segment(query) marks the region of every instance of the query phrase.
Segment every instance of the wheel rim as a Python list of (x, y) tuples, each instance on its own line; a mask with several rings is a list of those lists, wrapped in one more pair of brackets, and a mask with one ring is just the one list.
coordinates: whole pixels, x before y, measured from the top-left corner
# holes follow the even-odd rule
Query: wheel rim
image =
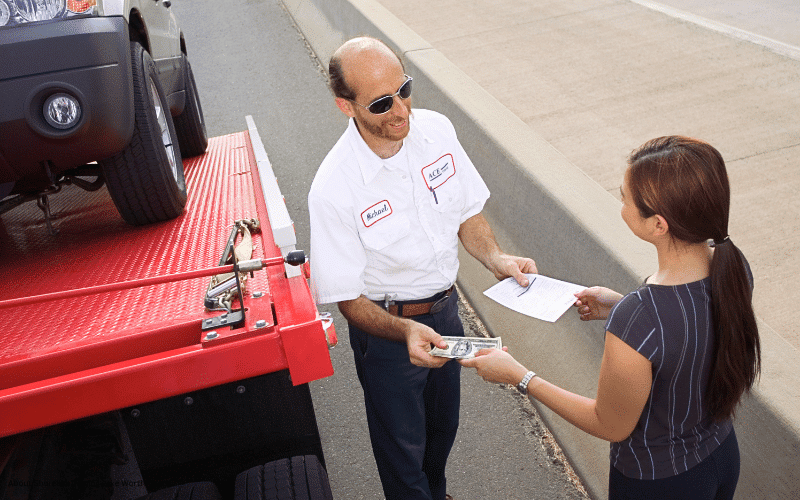
[(178, 174), (178, 166), (175, 157), (173, 139), (170, 132), (164, 109), (161, 104), (161, 100), (158, 91), (152, 78), (148, 78), (151, 96), (154, 106), (159, 127), (160, 134), (163, 145), (166, 151), (172, 175), (176, 182), (179, 181)]

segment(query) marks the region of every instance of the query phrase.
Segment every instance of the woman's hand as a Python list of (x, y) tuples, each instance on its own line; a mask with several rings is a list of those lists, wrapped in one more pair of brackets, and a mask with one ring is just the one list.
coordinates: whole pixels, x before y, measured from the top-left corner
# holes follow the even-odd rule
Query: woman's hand
[(622, 299), (622, 295), (614, 291), (604, 287), (590, 287), (574, 294), (579, 299), (575, 302), (574, 306), (578, 308), (578, 312), (581, 320), (585, 321), (594, 320), (603, 320), (607, 318), (614, 305)]
[(468, 368), (475, 368), (478, 375), (488, 382), (509, 384), (516, 385), (523, 379), (528, 370), (511, 356), (505, 346), (503, 350), (495, 349), (483, 349), (477, 353), (475, 358), (457, 360), (461, 365)]

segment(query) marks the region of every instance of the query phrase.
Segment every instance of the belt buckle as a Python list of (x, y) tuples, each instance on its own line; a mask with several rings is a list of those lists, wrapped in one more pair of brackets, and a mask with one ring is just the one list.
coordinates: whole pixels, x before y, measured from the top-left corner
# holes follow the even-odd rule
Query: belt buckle
[(452, 292), (450, 292), (432, 304), (430, 310), (430, 314), (435, 314), (443, 310), (447, 303), (450, 297)]

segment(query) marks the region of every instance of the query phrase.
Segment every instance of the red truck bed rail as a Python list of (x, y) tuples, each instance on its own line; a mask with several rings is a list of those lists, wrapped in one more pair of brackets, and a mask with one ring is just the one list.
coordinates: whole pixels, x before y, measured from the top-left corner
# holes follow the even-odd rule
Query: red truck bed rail
[(328, 348), (336, 342), (333, 327), (320, 319), (303, 272), (288, 278), (283, 265), (269, 265), (249, 278), (245, 294), (246, 323), (240, 328), (219, 327), (210, 336), (201, 329), (202, 321), (222, 314), (206, 311), (203, 302), (209, 278), (195, 277), (172, 282), (19, 305), (8, 302), (18, 298), (100, 286), (113, 289), (117, 283), (154, 280), (217, 266), (235, 220), (257, 218), (262, 232), (253, 234), (253, 257), (273, 264), (283, 256), (273, 237), (265, 196), (278, 186), (264, 186), (258, 170), (267, 159), (254, 129), (212, 139), (205, 155), (184, 162), (189, 194), (186, 212), (175, 220), (143, 227), (130, 227), (120, 219), (105, 189), (89, 194), (71, 186), (50, 201), (59, 234), (49, 234), (43, 215), (33, 203), (0, 216), (0, 254), (2, 258), (0, 296), (0, 437), (272, 372), (288, 369), (295, 386), (333, 374)]

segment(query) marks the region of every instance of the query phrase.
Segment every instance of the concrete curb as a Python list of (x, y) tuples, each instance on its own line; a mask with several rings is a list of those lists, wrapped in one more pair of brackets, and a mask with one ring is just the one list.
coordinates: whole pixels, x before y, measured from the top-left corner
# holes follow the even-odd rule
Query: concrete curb
[[(653, 249), (633, 236), (619, 217), (619, 202), (574, 165), (442, 55), (374, 0), (281, 0), (315, 52), (326, 67), (331, 54), (345, 40), (358, 35), (372, 35), (385, 41), (403, 58), (408, 73), (415, 76), (415, 106), (441, 111), (453, 121), (460, 139), (493, 194), (484, 212), (492, 224), (502, 248), (511, 253), (534, 256), (540, 269), (553, 277), (587, 285), (602, 284), (621, 291), (634, 289), (653, 268), (655, 260)], [(736, 426), (743, 463), (737, 498), (796, 498), (800, 492), (800, 473), (794, 462), (800, 451), (800, 370), (795, 362), (797, 351), (762, 322), (761, 327), (763, 372), (760, 383), (738, 412)], [(579, 394), (594, 395), (602, 348), (602, 324), (584, 324), (569, 313), (551, 327), (504, 309), (481, 294), (495, 279), (473, 259), (464, 256), (458, 282), (489, 330), (508, 339), (519, 359), (550, 380)], [(594, 499), (607, 497), (608, 445), (578, 430), (537, 403), (538, 408)]]

